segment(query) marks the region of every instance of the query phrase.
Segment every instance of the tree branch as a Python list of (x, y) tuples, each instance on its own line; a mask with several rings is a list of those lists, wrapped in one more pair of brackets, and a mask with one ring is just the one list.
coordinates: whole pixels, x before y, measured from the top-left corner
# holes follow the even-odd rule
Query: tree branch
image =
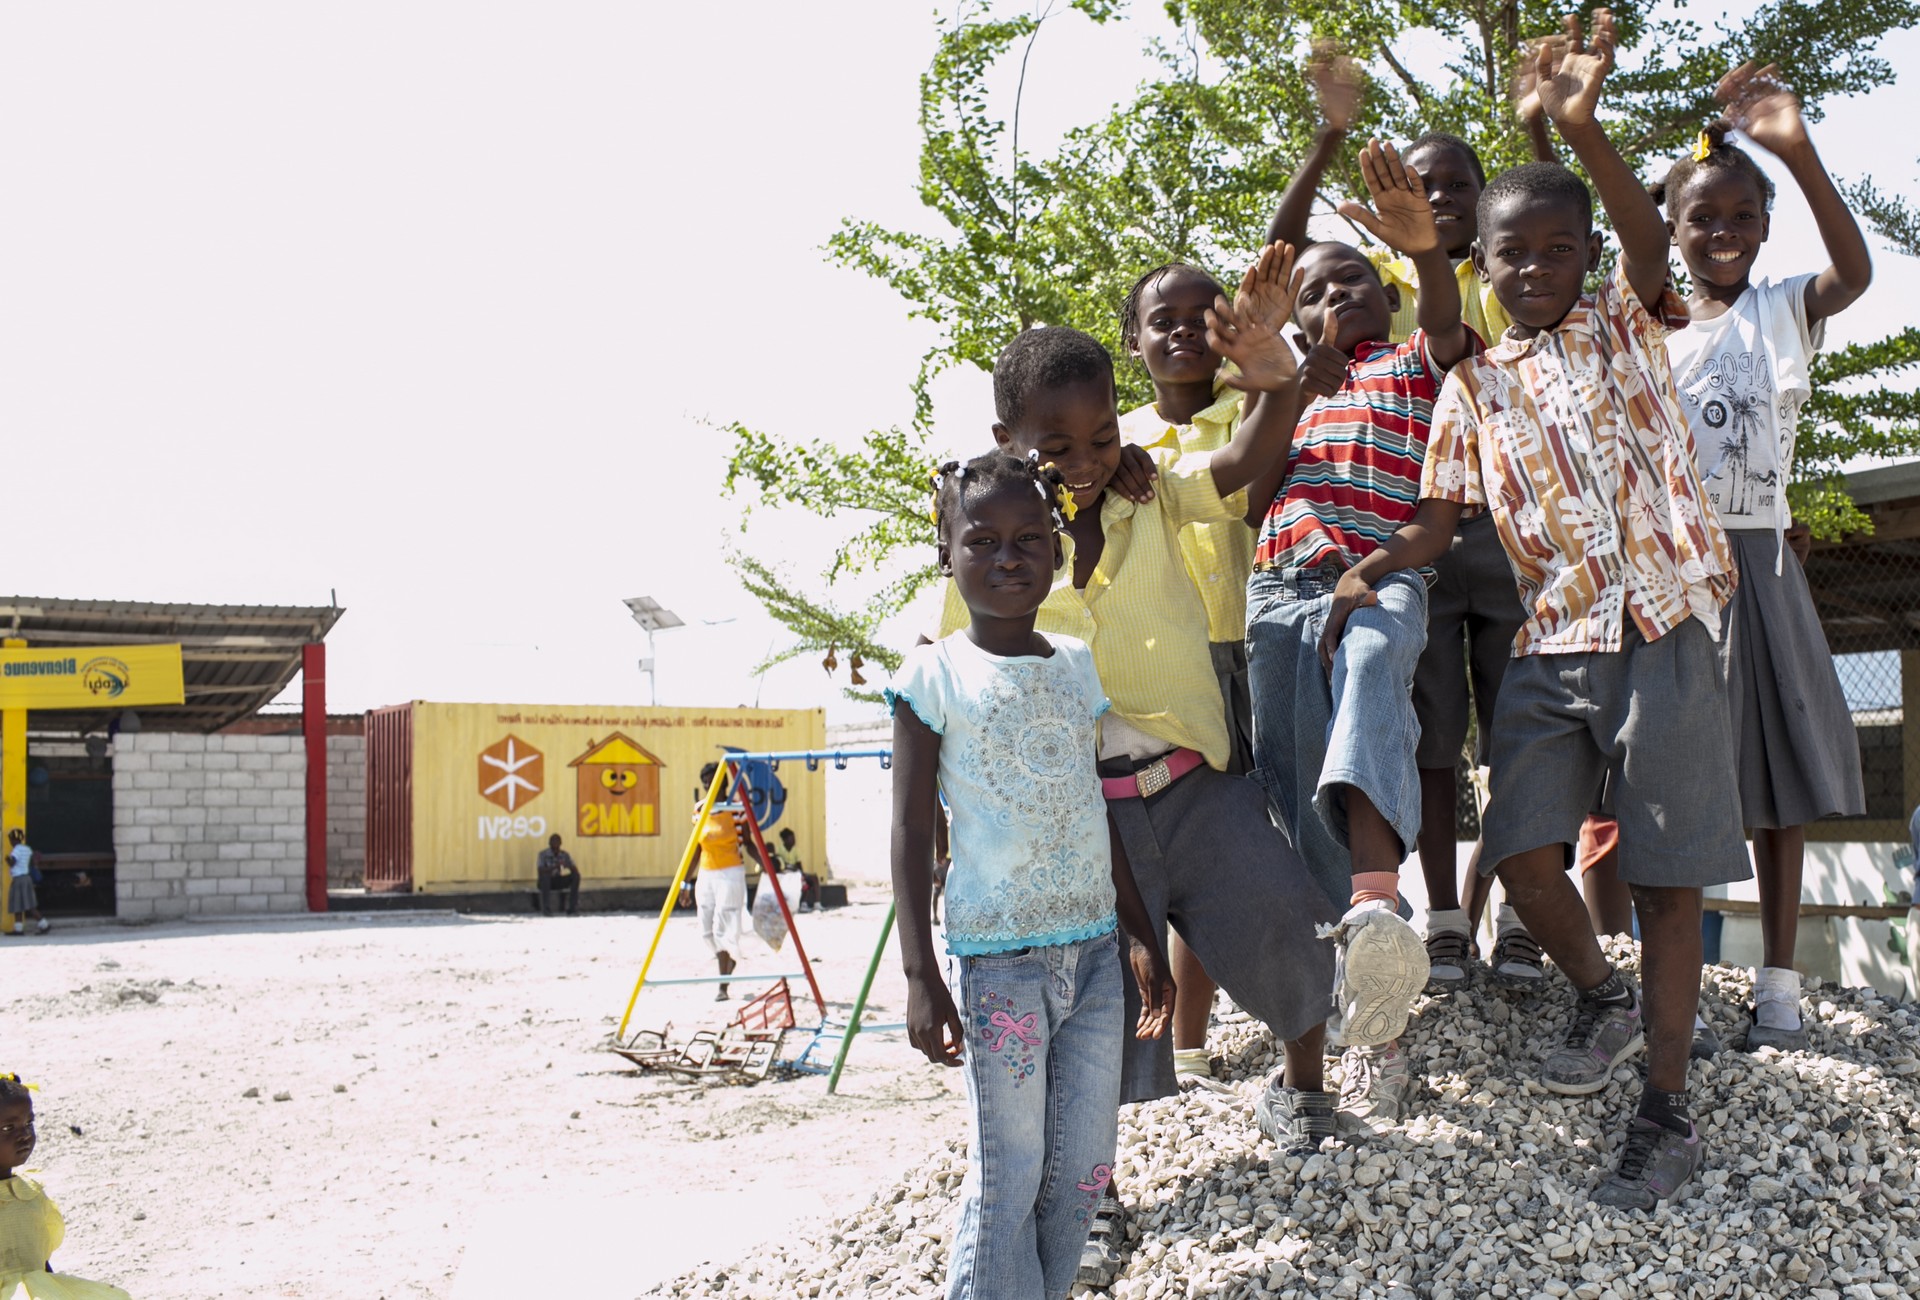
[(1424, 89), (1405, 66), (1397, 59), (1383, 39), (1376, 47), (1389, 66), (1402, 81), (1416, 105), (1424, 110), (1426, 103), (1426, 97)]

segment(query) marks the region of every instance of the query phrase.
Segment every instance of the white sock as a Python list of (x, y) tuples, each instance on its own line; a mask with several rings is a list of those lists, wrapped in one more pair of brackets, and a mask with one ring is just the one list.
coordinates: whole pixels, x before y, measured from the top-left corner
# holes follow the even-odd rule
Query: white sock
[(1443, 910), (1429, 910), (1427, 917), (1426, 935), (1430, 937), (1436, 933), (1443, 932), (1463, 934), (1469, 934), (1469, 926), (1466, 912), (1461, 908)]
[(1794, 1030), (1801, 1027), (1799, 1008), (1800, 982), (1798, 972), (1791, 969), (1765, 967), (1754, 970), (1755, 1021), (1764, 1027), (1779, 1030)]
[(1525, 926), (1510, 905), (1503, 902), (1497, 911), (1496, 934), (1502, 935), (1515, 930), (1525, 932)]

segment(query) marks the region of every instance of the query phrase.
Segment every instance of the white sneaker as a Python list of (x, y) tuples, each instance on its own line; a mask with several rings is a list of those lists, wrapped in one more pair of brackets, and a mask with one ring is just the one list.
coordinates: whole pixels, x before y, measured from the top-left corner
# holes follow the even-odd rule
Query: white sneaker
[(1403, 1118), (1412, 1083), (1407, 1056), (1396, 1042), (1372, 1048), (1350, 1047), (1340, 1057), (1342, 1081), (1336, 1112), (1337, 1129), (1344, 1135), (1363, 1137), (1377, 1136), (1398, 1124)]
[(1396, 1040), (1403, 1033), (1414, 1002), (1426, 985), (1431, 968), (1423, 940), (1387, 901), (1374, 900), (1352, 906), (1337, 925), (1320, 928), (1318, 936), (1337, 942), (1334, 1000), (1342, 1015), (1344, 1043), (1351, 1047), (1373, 1047)]

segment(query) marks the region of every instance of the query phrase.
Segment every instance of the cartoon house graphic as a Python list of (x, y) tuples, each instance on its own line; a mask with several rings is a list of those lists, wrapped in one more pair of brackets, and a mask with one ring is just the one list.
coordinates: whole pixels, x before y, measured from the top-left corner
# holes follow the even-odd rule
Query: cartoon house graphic
[(578, 834), (583, 837), (622, 836), (653, 836), (659, 834), (659, 797), (662, 760), (622, 733), (615, 732), (604, 740), (590, 745), (586, 752), (568, 764), (577, 770)]

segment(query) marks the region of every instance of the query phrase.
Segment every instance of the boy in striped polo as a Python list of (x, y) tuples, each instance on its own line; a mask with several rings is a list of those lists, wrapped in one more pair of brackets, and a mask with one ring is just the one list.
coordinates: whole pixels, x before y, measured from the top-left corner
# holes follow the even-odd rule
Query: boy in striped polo
[[(1341, 212), (1408, 257), (1420, 274), (1419, 326), (1404, 344), (1387, 342), (1400, 295), (1357, 248), (1337, 242), (1316, 243), (1298, 258), (1294, 315), (1304, 410), (1280, 470), (1251, 489), (1249, 520), (1261, 530), (1247, 600), (1256, 777), (1266, 788), (1294, 845), (1333, 904), (1350, 909), (1328, 935), (1339, 944), (1335, 992), (1346, 1042), (1337, 1123), (1347, 1132), (1371, 1133), (1399, 1121), (1408, 1085), (1407, 1064), (1396, 1043), (1429, 972), (1423, 941), (1398, 914), (1398, 870), (1419, 836), (1421, 803), (1415, 753), (1419, 732), (1409, 692), (1426, 636), (1427, 588), (1421, 572), (1405, 569), (1379, 584), (1336, 652), (1324, 657), (1319, 643), (1338, 576), (1378, 548), (1415, 510), (1433, 402), (1448, 369), (1477, 345), (1461, 318), (1460, 294), (1423, 187), (1390, 147), (1373, 141), (1362, 155), (1362, 171), (1377, 211), (1343, 203)], [(1285, 1130), (1298, 1112), (1336, 1109), (1324, 1094), (1280, 1094), (1259, 1114), (1263, 1129)]]

